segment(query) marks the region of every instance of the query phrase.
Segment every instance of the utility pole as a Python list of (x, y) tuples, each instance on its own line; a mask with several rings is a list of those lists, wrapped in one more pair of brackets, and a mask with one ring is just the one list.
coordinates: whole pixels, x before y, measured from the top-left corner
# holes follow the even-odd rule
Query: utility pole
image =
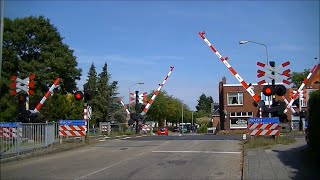
[(192, 123), (191, 128), (192, 126), (192, 133), (194, 129), (193, 118), (193, 110), (192, 113)]
[(4, 0), (1, 0), (1, 18), (0, 33), (0, 81), (2, 81), (2, 62), (3, 46), (3, 41), (4, 25)]
[[(274, 77), (272, 80), (272, 85), (274, 88), (275, 84), (275, 71), (272, 71), (271, 73)], [(275, 61), (269, 61), (270, 65), (270, 66), (274, 68), (275, 66)], [(270, 96), (270, 101), (271, 99), (273, 104), (275, 101), (275, 95), (271, 95), (273, 96)], [(269, 109), (271, 105), (271, 104), (269, 100)], [(271, 117), (271, 113), (269, 113), (269, 117)]]
[[(138, 108), (139, 104), (138, 97), (139, 99), (138, 95), (139, 91), (135, 91), (136, 97), (135, 101), (136, 99), (135, 107), (136, 114), (138, 117), (139, 113), (138, 115), (139, 106)], [(140, 133), (139, 132), (139, 118), (137, 118), (136, 121), (136, 134)]]
[(182, 107), (182, 125), (181, 132), (183, 133), (184, 124), (183, 123), (183, 104)]

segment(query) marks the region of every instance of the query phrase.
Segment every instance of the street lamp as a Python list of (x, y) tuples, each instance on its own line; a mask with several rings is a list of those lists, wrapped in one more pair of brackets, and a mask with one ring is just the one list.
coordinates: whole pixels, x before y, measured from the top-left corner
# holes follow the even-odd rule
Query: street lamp
[[(245, 44), (250, 42), (251, 43), (259, 44), (260, 45), (265, 46), (266, 50), (266, 53), (267, 61), (266, 65), (269, 65), (268, 54), (268, 50), (267, 45), (266, 45), (262, 43), (257, 42), (253, 41), (243, 40), (238, 42), (240, 43), (238, 44)], [(271, 106), (270, 99), (268, 103), (269, 103), (269, 109)], [(269, 117), (271, 117), (271, 113), (269, 113)]]
[(264, 46), (265, 46), (266, 50), (267, 64), (265, 65), (269, 65), (268, 54), (268, 49), (266, 45), (262, 43), (257, 42), (253, 41), (243, 40), (238, 42), (240, 43), (238, 44), (245, 44), (250, 42), (253, 43), (258, 44)]
[(130, 112), (130, 91), (131, 93), (130, 87), (131, 87), (138, 84), (141, 85), (145, 84), (142, 82), (137, 82), (139, 83), (135, 83), (129, 86), (129, 100), (128, 109)]

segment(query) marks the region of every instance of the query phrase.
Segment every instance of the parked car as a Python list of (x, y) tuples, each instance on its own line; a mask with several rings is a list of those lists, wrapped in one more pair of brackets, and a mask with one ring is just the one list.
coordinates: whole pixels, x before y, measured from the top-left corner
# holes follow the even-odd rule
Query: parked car
[(167, 135), (168, 137), (168, 129), (165, 127), (160, 127), (162, 128), (158, 128), (157, 134), (160, 135)]
[(173, 132), (179, 132), (180, 131), (179, 127), (173, 127)]

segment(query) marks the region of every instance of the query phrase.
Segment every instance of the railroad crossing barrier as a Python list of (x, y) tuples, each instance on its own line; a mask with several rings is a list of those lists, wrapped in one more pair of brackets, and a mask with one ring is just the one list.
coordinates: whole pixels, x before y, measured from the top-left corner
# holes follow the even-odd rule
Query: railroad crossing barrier
[(87, 130), (86, 123), (84, 120), (60, 120), (59, 123), (59, 129), (60, 143), (62, 143), (64, 137), (68, 139), (68, 137), (82, 137), (83, 142), (85, 139), (86, 134)]
[(254, 136), (261, 136), (259, 135), (268, 136), (279, 136), (280, 134), (280, 124), (278, 116), (273, 118), (249, 118), (248, 131), (249, 129), (249, 135)]
[(39, 149), (47, 147), (58, 141), (57, 131), (58, 129), (57, 127), (57, 123), (32, 123), (10, 122), (0, 122), (0, 159), (2, 159), (34, 151)]

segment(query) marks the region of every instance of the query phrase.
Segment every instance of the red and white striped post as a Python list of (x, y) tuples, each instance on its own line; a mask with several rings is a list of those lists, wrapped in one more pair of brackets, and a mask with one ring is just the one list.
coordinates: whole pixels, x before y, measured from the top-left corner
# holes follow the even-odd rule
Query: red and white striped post
[(315, 65), (310, 72), (307, 77), (306, 77), (301, 85), (297, 91), (293, 96), (289, 103), (284, 111), (285, 114), (287, 112), (289, 108), (291, 108), (294, 101), (303, 90), (304, 87), (308, 81), (309, 80), (316, 69), (318, 65)]
[(153, 96), (151, 98), (148, 102), (147, 104), (141, 113), (140, 113), (142, 116), (145, 115), (150, 108), (156, 97), (163, 86), (168, 78), (171, 74), (174, 68), (175, 67), (171, 66), (169, 72), (163, 81), (161, 85), (160, 83), (159, 86), (157, 90), (155, 91), (154, 92)]
[(86, 134), (85, 138), (87, 139), (88, 137), (89, 129), (88, 114), (87, 103), (84, 103), (83, 116), (84, 122), (85, 120), (85, 124), (86, 130), (85, 128)]
[(205, 36), (205, 32), (198, 32), (198, 34), (204, 41), (209, 47), (229, 70), (234, 76), (242, 85), (246, 90), (252, 97), (256, 102), (259, 102), (260, 100), (259, 96), (256, 95), (254, 91), (250, 87), (241, 77), (232, 67), (226, 60), (228, 58), (223, 58), (221, 54), (217, 51)]
[(118, 101), (123, 107), (127, 114), (127, 116), (126, 120), (128, 121), (130, 118), (130, 112), (127, 108), (126, 105), (125, 105), (120, 97), (118, 97)]
[(60, 82), (60, 78), (57, 78), (54, 82), (52, 86), (50, 88), (46, 93), (39, 103), (38, 104), (34, 110), (36, 113), (39, 113), (39, 111), (42, 106), (46, 100), (50, 95), (59, 83)]

